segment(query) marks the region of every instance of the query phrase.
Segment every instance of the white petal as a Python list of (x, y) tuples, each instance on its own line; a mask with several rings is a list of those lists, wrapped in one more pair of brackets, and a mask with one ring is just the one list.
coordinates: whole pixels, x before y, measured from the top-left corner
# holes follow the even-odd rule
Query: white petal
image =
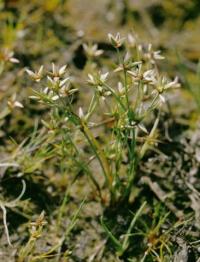
[(71, 94), (72, 94), (78, 91), (78, 90), (79, 89), (75, 88), (73, 89), (72, 89), (68, 91), (70, 95)]
[(97, 44), (94, 44), (92, 47), (93, 52), (95, 52), (98, 48)]
[(101, 56), (99, 55), (103, 54), (104, 51), (102, 50), (98, 50), (96, 51), (95, 51), (94, 55), (97, 56)]
[(114, 38), (114, 36), (110, 33), (108, 33), (108, 37), (111, 42)]
[(47, 86), (43, 91), (44, 94), (47, 94), (49, 90), (49, 88)]
[(44, 66), (43, 65), (39, 68), (38, 73), (38, 75), (41, 75), (43, 71)]
[(159, 50), (157, 51), (156, 51), (153, 53), (154, 59), (160, 60), (165, 59), (165, 57), (160, 55), (161, 51)]
[(122, 83), (120, 82), (118, 82), (118, 90), (120, 94), (124, 94), (125, 92), (125, 88), (124, 88)]
[(65, 82), (67, 82), (71, 79), (68, 77), (66, 78), (60, 82), (60, 87), (61, 87), (67, 83)]
[(11, 61), (9, 62), (15, 63), (19, 63), (19, 60), (13, 57), (9, 59)]
[(130, 60), (131, 56), (129, 52), (127, 52), (124, 58), (124, 62), (128, 62)]
[(53, 96), (51, 99), (54, 101), (58, 100), (60, 97), (57, 95)]
[(105, 72), (107, 73), (101, 74), (100, 79), (102, 82), (106, 81), (107, 78), (109, 74), (109, 72)]
[(94, 77), (90, 74), (88, 74), (89, 82), (94, 83)]
[(29, 75), (32, 77), (35, 77), (36, 74), (32, 71), (28, 69), (25, 69), (25, 70), (28, 74)]
[(107, 91), (103, 94), (106, 96), (110, 96), (112, 93), (109, 91)]
[(82, 44), (84, 50), (87, 52), (88, 48), (88, 45), (85, 43)]
[(51, 84), (54, 84), (54, 80), (49, 76), (47, 76), (47, 78)]
[(138, 124), (138, 126), (144, 133), (148, 134), (148, 132), (146, 128), (143, 124), (139, 123), (141, 124)]
[(16, 107), (23, 108), (24, 107), (20, 102), (16, 101), (14, 103), (15, 108)]
[(38, 101), (39, 97), (35, 96), (29, 96), (30, 99), (35, 99), (33, 100), (37, 99)]
[(65, 73), (67, 65), (62, 66), (59, 70), (59, 75), (63, 75)]
[(121, 37), (119, 31), (116, 35), (115, 39), (118, 41), (119, 41)]
[(132, 76), (132, 77), (136, 78), (137, 76), (136, 72), (134, 71), (129, 70), (126, 72)]
[(166, 89), (173, 87), (176, 88), (176, 87), (180, 87), (180, 83), (178, 83), (178, 77), (174, 77), (176, 78), (171, 82), (166, 85), (165, 88)]
[(56, 74), (56, 67), (54, 63), (52, 63), (52, 73), (55, 74)]
[(84, 117), (83, 109), (80, 107), (79, 108), (78, 114), (81, 119)]
[(165, 103), (166, 101), (166, 100), (164, 96), (160, 94), (159, 97), (162, 103)]

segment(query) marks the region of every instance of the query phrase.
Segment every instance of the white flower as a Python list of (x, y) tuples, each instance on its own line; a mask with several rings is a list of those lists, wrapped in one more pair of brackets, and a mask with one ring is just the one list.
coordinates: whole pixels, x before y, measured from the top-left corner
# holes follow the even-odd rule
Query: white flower
[(111, 43), (115, 48), (120, 48), (118, 47), (122, 46), (123, 42), (124, 42), (125, 38), (121, 38), (119, 31), (116, 35), (117, 36), (113, 36), (113, 35), (109, 33), (108, 36), (109, 40)]
[(2, 50), (0, 54), (0, 61), (1, 59), (6, 62), (8, 62), (6, 61), (13, 63), (19, 63), (19, 60), (14, 57), (14, 52), (9, 50), (10, 49), (6, 48)]
[(140, 63), (139, 65), (134, 71), (128, 70), (127, 73), (130, 74), (135, 82), (142, 81), (144, 82), (142, 83), (149, 84), (153, 84), (156, 80), (156, 71), (153, 69), (152, 69), (142, 72), (142, 66)]
[(153, 69), (152, 69), (145, 71), (143, 74), (143, 80), (149, 83), (154, 83), (156, 79), (156, 71)]
[(165, 59), (165, 57), (159, 54), (162, 52), (160, 50), (154, 51), (153, 52), (152, 45), (153, 44), (149, 44), (148, 46), (147, 53), (146, 52), (144, 56), (153, 64), (155, 64), (156, 59), (157, 60), (161, 60)]
[(66, 77), (65, 79), (61, 80), (59, 78), (55, 77), (51, 78), (52, 77), (48, 76), (47, 77), (49, 83), (48, 87), (52, 90), (57, 91), (57, 92), (63, 89), (69, 89), (70, 81), (70, 77)]
[(40, 81), (42, 77), (43, 69), (43, 67), (44, 69), (43, 64), (39, 69), (38, 71), (34, 72), (28, 69), (25, 70), (31, 78), (37, 82), (41, 82)]
[(61, 67), (60, 68), (56, 67), (54, 63), (52, 63), (52, 72), (49, 72), (49, 73), (53, 79), (54, 80), (56, 81), (60, 79), (59, 78), (63, 76), (66, 72), (67, 65), (64, 65)]
[(165, 90), (169, 89), (170, 88), (179, 88), (181, 86), (179, 82), (178, 81), (178, 77), (176, 76), (173, 81), (169, 82), (165, 84)]
[(88, 83), (96, 88), (96, 89), (98, 93), (101, 97), (102, 99), (106, 99), (104, 98), (111, 95), (111, 91), (107, 89), (106, 84), (106, 83), (109, 73), (107, 72), (103, 74), (100, 72), (98, 72), (98, 73), (94, 75), (88, 74)]
[(108, 77), (109, 73), (110, 72), (107, 72), (103, 74), (100, 72), (98, 72), (98, 73), (94, 75), (90, 74), (88, 74), (88, 78), (87, 82), (92, 85), (95, 86), (102, 86), (106, 81)]
[(90, 57), (96, 57), (101, 55), (101, 53), (102, 55), (104, 51), (99, 49), (98, 51), (98, 47), (97, 44), (92, 45), (90, 44), (83, 44), (83, 48), (86, 54)]
[(172, 81), (170, 82), (165, 78), (167, 77), (160, 77), (159, 79), (155, 80), (153, 84), (154, 84), (155, 88), (152, 92), (153, 96), (155, 94), (159, 96), (161, 102), (164, 103), (166, 101), (164, 96), (163, 95), (164, 92), (171, 88), (178, 88), (180, 87), (180, 83), (178, 83), (178, 77), (174, 77), (176, 78)]
[(25, 107), (21, 104), (23, 103), (20, 103), (20, 102), (16, 100), (16, 94), (13, 94), (10, 100), (9, 99), (7, 103), (10, 109), (14, 109), (16, 107), (21, 108)]
[(103, 74), (100, 74), (100, 80), (101, 82), (105, 82), (106, 81), (109, 74), (109, 72), (107, 72)]
[(114, 71), (114, 72), (127, 71), (131, 71), (132, 69), (137, 67), (138, 66), (142, 64), (142, 61), (139, 61), (133, 62), (132, 57), (129, 52), (127, 52), (124, 58), (123, 63), (118, 66)]

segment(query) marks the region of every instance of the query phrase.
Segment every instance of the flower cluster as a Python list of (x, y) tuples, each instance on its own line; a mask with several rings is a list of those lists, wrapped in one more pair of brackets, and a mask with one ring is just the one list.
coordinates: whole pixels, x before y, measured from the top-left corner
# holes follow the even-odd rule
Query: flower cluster
[(121, 47), (125, 39), (126, 38), (122, 38), (120, 35), (120, 33), (117, 33), (116, 36), (113, 36), (113, 35), (109, 33), (108, 36), (109, 39), (112, 45), (116, 48), (117, 48)]
[(104, 99), (108, 96), (112, 95), (111, 94), (111, 91), (107, 89), (105, 85), (109, 74), (108, 72), (101, 74), (103, 73), (99, 72), (95, 74), (88, 74), (88, 83), (92, 86), (96, 88), (96, 90), (100, 96), (101, 97)]
[[(45, 99), (52, 102), (62, 98), (64, 97), (68, 97), (69, 96), (77, 91), (75, 88), (71, 89), (70, 84), (70, 77), (65, 77), (66, 71), (67, 66), (65, 65), (60, 68), (56, 67), (54, 63), (52, 63), (52, 70), (49, 72), (47, 72), (47, 76), (46, 87), (42, 88), (41, 92), (35, 92), (36, 96), (31, 96), (31, 98), (35, 99), (42, 100), (41, 98)], [(28, 69), (26, 69), (26, 71), (33, 80), (37, 82), (40, 82), (43, 76), (43, 66), (41, 66), (39, 70), (35, 72), (32, 71)]]
[(165, 77), (160, 77), (157, 79), (155, 79), (153, 83), (155, 88), (152, 92), (152, 94), (154, 94), (160, 98), (160, 101), (164, 103), (165, 101), (165, 96), (164, 98), (163, 93), (169, 89), (178, 88), (180, 87), (180, 83), (178, 81), (178, 77), (174, 77), (176, 78), (172, 81), (167, 80), (167, 78)]

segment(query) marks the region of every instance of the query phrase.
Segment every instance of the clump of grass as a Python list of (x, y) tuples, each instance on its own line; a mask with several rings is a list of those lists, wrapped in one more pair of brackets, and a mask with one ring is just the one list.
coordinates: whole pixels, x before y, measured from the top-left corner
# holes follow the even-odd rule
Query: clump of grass
[(146, 205), (146, 202), (144, 202), (133, 217), (129, 226), (126, 233), (122, 236), (121, 235), (122, 241), (118, 240), (112, 233), (108, 228), (104, 222), (102, 217), (101, 220), (101, 222), (102, 226), (110, 239), (111, 239), (116, 249), (116, 252), (117, 256), (122, 256), (128, 248), (130, 243), (129, 244), (129, 240), (132, 235), (131, 233), (133, 228), (134, 227), (137, 220), (143, 211)]
[[(28, 260), (29, 261), (40, 261), (46, 259), (52, 259), (50, 258), (56, 259), (53, 261), (60, 261), (60, 259), (61, 255), (63, 259), (67, 259), (70, 252), (68, 249), (61, 253), (61, 248), (64, 242), (75, 226), (77, 222), (79, 214), (81, 212), (85, 202), (85, 198), (81, 203), (79, 207), (73, 215), (69, 224), (66, 229), (63, 233), (57, 244), (48, 249), (48, 251), (44, 252), (40, 252), (40, 254), (38, 254), (37, 249), (37, 243), (39, 239), (43, 237), (42, 235), (44, 232), (44, 228), (48, 223), (45, 219), (45, 213), (43, 210), (41, 213), (35, 221), (29, 223), (30, 230), (30, 235), (28, 240), (26, 244), (19, 249), (18, 255), (17, 262), (24, 262)], [(59, 216), (63, 216), (62, 215), (59, 211)], [(58, 225), (58, 231), (60, 224), (56, 224)]]
[[(81, 87), (75, 85), (66, 65), (59, 68), (53, 62), (51, 71), (43, 73), (44, 69), (42, 65), (36, 72), (27, 69), (27, 72), (33, 80), (38, 83), (39, 87), (32, 90), (34, 94), (31, 98), (50, 107), (49, 115), (49, 119), (42, 121), (49, 133), (57, 132), (57, 136), (65, 137), (68, 147), (71, 151), (71, 159), (77, 163), (82, 163), (85, 171), (89, 176), (95, 187), (102, 202), (106, 200), (102, 196), (102, 189), (108, 190), (107, 202), (115, 203), (129, 198), (137, 172), (138, 165), (148, 150), (156, 144), (156, 131), (159, 121), (159, 112), (166, 100), (165, 94), (168, 90), (179, 87), (178, 79), (176, 78), (172, 81), (160, 74), (157, 64), (157, 60), (164, 60), (159, 51), (154, 51), (151, 45), (146, 46), (138, 43), (134, 37), (129, 35), (127, 39), (121, 37), (119, 33), (115, 36), (109, 34), (109, 39), (111, 43), (116, 50), (116, 58), (113, 65), (114, 70), (107, 69), (104, 65), (101, 67), (95, 62), (98, 56), (102, 55), (102, 50), (98, 50), (97, 45), (84, 45), (84, 49), (89, 57), (90, 66), (87, 67), (91, 70), (88, 74), (87, 84), (91, 87), (93, 93), (88, 108), (76, 107), (73, 102), (73, 98), (77, 92), (84, 92)], [(100, 142), (99, 138), (95, 136), (93, 130), (99, 126), (105, 126), (105, 124), (110, 126), (107, 130), (108, 137), (104, 143)], [(104, 183), (102, 187), (96, 177), (94, 172), (90, 168), (90, 164), (95, 159), (98, 161), (101, 172), (104, 177)], [(85, 145), (89, 146), (89, 155), (87, 160), (77, 141), (82, 141)], [(105, 120), (101, 122), (96, 122), (95, 120), (99, 110), (103, 113)], [(152, 118), (156, 109), (158, 113), (156, 117)], [(151, 127), (147, 129), (145, 126), (146, 122)], [(152, 119), (152, 123), (148, 123), (148, 119)], [(59, 143), (64, 143), (62, 138)]]

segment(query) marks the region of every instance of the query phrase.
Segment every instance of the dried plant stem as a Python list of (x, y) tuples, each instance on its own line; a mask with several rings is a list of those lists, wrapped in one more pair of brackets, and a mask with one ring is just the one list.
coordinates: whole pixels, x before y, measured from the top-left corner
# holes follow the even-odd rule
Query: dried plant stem
[(8, 246), (12, 246), (9, 235), (9, 229), (8, 231), (7, 221), (6, 216), (7, 218), (7, 212), (5, 207), (2, 202), (1, 204), (0, 202), (0, 206), (2, 210), (3, 214), (3, 222), (5, 230), (5, 232), (8, 244), (10, 245)]

